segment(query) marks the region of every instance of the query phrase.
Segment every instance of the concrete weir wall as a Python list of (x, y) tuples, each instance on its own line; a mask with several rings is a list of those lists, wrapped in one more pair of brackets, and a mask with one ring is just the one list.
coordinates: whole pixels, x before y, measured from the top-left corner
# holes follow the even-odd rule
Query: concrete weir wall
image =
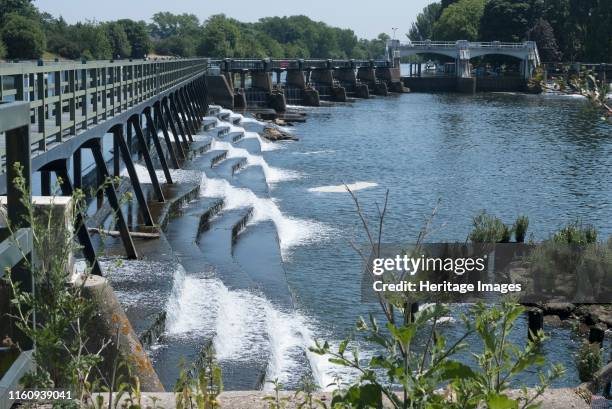
[(468, 78), (446, 77), (402, 77), (403, 85), (416, 92), (459, 92), (463, 93), (486, 92), (521, 92), (526, 91), (527, 83), (526, 79), (515, 77), (472, 77)]
[(234, 92), (227, 79), (224, 75), (206, 75), (206, 84), (208, 91), (208, 96), (210, 100), (224, 107), (230, 109), (234, 107)]

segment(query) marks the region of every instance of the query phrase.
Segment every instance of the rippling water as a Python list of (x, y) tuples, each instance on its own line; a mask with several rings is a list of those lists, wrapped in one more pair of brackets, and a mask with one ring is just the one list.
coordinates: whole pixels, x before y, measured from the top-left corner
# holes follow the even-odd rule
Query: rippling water
[[(413, 242), (427, 216), (440, 198), (439, 210), (430, 241), (464, 240), (470, 229), (472, 217), (482, 208), (511, 224), (522, 213), (530, 218), (530, 232), (535, 239), (542, 239), (567, 222), (578, 219), (595, 225), (603, 237), (612, 233), (611, 203), (612, 193), (612, 127), (606, 123), (579, 98), (501, 93), (471, 96), (454, 94), (414, 94), (366, 100), (330, 107), (308, 108), (308, 121), (291, 129), (301, 140), (296, 143), (285, 143), (283, 149), (264, 152), (265, 159), (272, 167), (294, 171), (300, 178), (275, 185), (271, 196), (286, 217), (313, 220), (326, 231), (318, 239), (293, 247), (285, 254), (287, 274), (301, 311), (315, 323), (315, 336), (336, 342), (349, 332), (358, 316), (377, 309), (375, 305), (360, 305), (360, 261), (348, 242), (364, 240), (350, 197), (336, 186), (354, 182), (360, 189), (357, 193), (370, 216), (375, 212), (374, 202), (383, 200), (385, 190), (389, 188), (389, 207), (384, 236), (386, 242)], [(547, 328), (554, 335), (544, 349), (551, 361), (565, 363), (569, 373), (559, 384), (577, 384), (572, 356), (581, 341), (567, 329)], [(526, 341), (526, 329), (523, 322), (512, 336), (519, 345)], [(461, 332), (458, 324), (448, 323), (445, 328), (450, 338)]]

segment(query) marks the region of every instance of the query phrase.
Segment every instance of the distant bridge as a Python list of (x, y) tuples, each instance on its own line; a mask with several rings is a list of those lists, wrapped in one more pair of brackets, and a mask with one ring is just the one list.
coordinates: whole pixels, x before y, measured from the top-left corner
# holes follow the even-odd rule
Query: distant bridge
[(463, 78), (471, 77), (470, 59), (486, 55), (505, 55), (520, 59), (520, 71), (524, 79), (532, 78), (535, 68), (541, 63), (536, 43), (532, 41), (526, 41), (521, 43), (503, 42), (496, 41), (490, 42), (472, 42), (465, 40), (459, 40), (454, 42), (418, 41), (402, 43), (398, 40), (390, 40), (386, 46), (391, 60), (418, 54), (438, 54), (453, 58), (456, 65), (456, 76)]

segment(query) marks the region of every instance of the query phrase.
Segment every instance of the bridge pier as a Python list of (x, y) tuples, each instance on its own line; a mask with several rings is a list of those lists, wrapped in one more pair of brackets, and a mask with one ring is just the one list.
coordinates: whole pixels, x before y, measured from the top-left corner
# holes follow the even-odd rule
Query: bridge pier
[[(386, 84), (388, 90), (392, 92), (401, 93), (409, 92), (409, 90), (404, 87), (401, 81), (400, 67), (377, 67), (375, 70), (375, 75), (377, 79)], [(420, 75), (420, 64), (419, 66), (419, 77)]]
[(357, 98), (369, 98), (370, 92), (368, 85), (363, 83), (359, 81), (356, 75), (354, 63), (352, 61), (348, 67), (341, 67), (334, 70), (334, 77), (337, 78), (340, 83), (345, 89), (347, 95), (351, 95)]
[[(305, 72), (302, 68), (301, 60), (298, 63), (298, 68), (294, 69), (288, 69), (286, 72), (285, 97), (291, 101), (292, 99), (300, 105), (311, 106), (320, 106), (320, 100), (318, 91), (310, 86), (306, 80)], [(294, 97), (293, 93), (299, 94)]]
[(387, 96), (389, 92), (385, 83), (377, 80), (374, 66), (372, 64), (369, 66), (362, 66), (358, 68), (357, 74), (357, 78), (363, 82), (367, 84), (372, 93), (376, 95)]
[(341, 86), (334, 80), (333, 71), (330, 66), (330, 68), (320, 69), (315, 69), (311, 71), (311, 75), (310, 79), (315, 85), (320, 92), (320, 94), (322, 90), (328, 90), (329, 96), (333, 101), (340, 102), (347, 102), (347, 97), (345, 88)]

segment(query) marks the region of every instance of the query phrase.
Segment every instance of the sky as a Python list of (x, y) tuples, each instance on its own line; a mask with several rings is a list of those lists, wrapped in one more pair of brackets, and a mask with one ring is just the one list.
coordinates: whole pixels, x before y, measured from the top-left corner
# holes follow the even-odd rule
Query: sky
[(383, 31), (393, 37), (393, 28), (397, 28), (397, 38), (403, 39), (419, 11), (434, 0), (282, 0), (260, 0), (256, 2), (243, 0), (94, 0), (35, 0), (34, 3), (40, 10), (48, 12), (56, 17), (60, 15), (70, 23), (87, 20), (105, 21), (126, 18), (148, 21), (153, 14), (159, 11), (168, 11), (174, 13), (191, 13), (203, 20), (211, 15), (221, 13), (245, 22), (252, 22), (262, 17), (304, 14), (317, 21), (322, 21), (334, 26), (353, 29), (358, 36), (364, 38), (373, 38)]

